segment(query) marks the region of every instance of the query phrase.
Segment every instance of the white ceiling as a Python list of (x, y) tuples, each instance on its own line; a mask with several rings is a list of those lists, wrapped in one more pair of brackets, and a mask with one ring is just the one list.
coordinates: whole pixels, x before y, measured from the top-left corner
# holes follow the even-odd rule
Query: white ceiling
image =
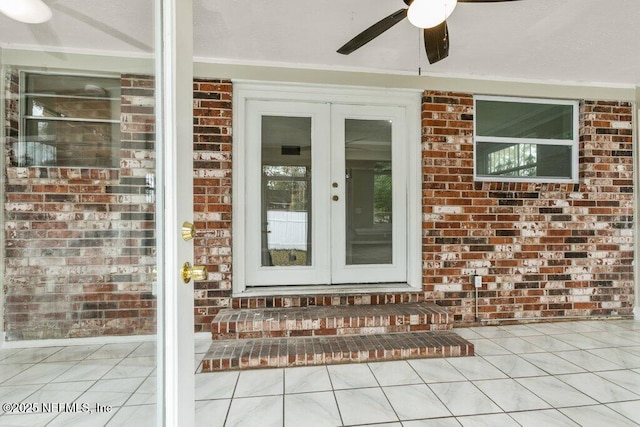
[[(448, 21), (451, 44), (449, 57), (434, 65), (428, 64), (418, 29), (405, 20), (349, 56), (337, 54), (336, 49), (370, 25), (404, 6), (402, 0), (194, 0), (194, 47), (196, 59), (200, 61), (413, 74), (447, 76), (542, 82), (592, 84), (610, 86), (640, 86), (640, 0), (523, 0), (503, 3), (459, 4)], [(52, 8), (54, 16), (50, 23), (35, 25), (20, 24), (0, 15), (0, 47), (34, 49), (55, 52), (117, 53), (132, 56), (148, 54), (153, 44), (153, 0), (45, 0)]]

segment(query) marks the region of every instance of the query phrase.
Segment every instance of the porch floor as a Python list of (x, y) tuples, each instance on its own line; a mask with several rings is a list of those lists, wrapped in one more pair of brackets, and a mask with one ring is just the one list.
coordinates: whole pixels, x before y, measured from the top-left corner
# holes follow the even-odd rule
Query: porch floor
[[(281, 427), (298, 426), (303, 419), (308, 425), (347, 426), (379, 424), (397, 427), (481, 425), (518, 426), (621, 426), (640, 425), (640, 320), (606, 320), (477, 327), (455, 330), (475, 345), (476, 357), (431, 359), (359, 364), (203, 373), (196, 374), (196, 425), (222, 427), (259, 425)], [(155, 342), (18, 349), (0, 349), (0, 400), (5, 403), (83, 402), (113, 406), (110, 412), (94, 413), (49, 412), (19, 413), (0, 411), (0, 425), (47, 426), (112, 426), (133, 425), (142, 427), (155, 426)], [(212, 342), (209, 337), (196, 340), (195, 354), (197, 367)]]

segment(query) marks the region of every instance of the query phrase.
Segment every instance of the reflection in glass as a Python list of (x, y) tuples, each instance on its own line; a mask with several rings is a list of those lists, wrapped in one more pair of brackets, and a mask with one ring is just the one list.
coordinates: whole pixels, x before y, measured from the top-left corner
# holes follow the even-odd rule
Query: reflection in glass
[(392, 160), (392, 123), (387, 120), (366, 120), (346, 119), (345, 124), (346, 193), (346, 265), (379, 264), (392, 264)]
[(88, 76), (23, 72), (20, 76), (24, 82), (24, 90), (21, 96), (23, 103), (21, 118), (24, 128), (21, 139), (13, 145), (15, 166), (62, 166), (118, 168), (120, 160), (121, 134), (121, 79), (117, 77), (112, 78)]
[(571, 146), (547, 145), (523, 143), (504, 143), (478, 142), (476, 146), (477, 164), (477, 175), (488, 176), (527, 177), (570, 178), (572, 174), (572, 157)]
[[(95, 343), (82, 349), (83, 359), (99, 347), (95, 355), (112, 358), (113, 362), (135, 362), (137, 372), (147, 379), (131, 389), (128, 378), (116, 375), (111, 385), (123, 392), (121, 403), (133, 392), (144, 400), (144, 416), (136, 419), (137, 427), (162, 425), (164, 386), (171, 378), (162, 374), (174, 371), (162, 349), (175, 350), (175, 338), (164, 341), (165, 309), (163, 272), (163, 237), (166, 226), (162, 209), (155, 210), (155, 160), (163, 164), (162, 121), (156, 121), (156, 106), (166, 85), (154, 78), (156, 51), (145, 43), (161, 39), (160, 20), (153, 19), (159, 2), (123, 2), (121, 7), (102, 1), (86, 0), (77, 2), (56, 1), (51, 22), (28, 26), (3, 19), (0, 34), (3, 88), (0, 97), (3, 113), (4, 161), (2, 165), (4, 213), (3, 266), (3, 341), (33, 344), (32, 354), (43, 360), (42, 349), (51, 349), (51, 342), (62, 340), (72, 345), (57, 352), (56, 356), (67, 356), (81, 348), (70, 341), (88, 339)], [(78, 408), (95, 400), (94, 413), (69, 414), (82, 425), (133, 424), (130, 417), (109, 407), (105, 398), (91, 399), (92, 391), (80, 397), (80, 387), (71, 399), (58, 394), (67, 408)], [(51, 420), (55, 414), (26, 414), (3, 416), (0, 425), (40, 425)], [(55, 373), (66, 375), (65, 382), (87, 377), (82, 364)], [(25, 5), (26, 1), (12, 0), (1, 4)], [(14, 46), (13, 55), (5, 55), (5, 47)], [(29, 61), (8, 59), (22, 57), (29, 51)], [(100, 345), (113, 341), (122, 342), (114, 347)], [(50, 372), (49, 363), (35, 368)], [(26, 206), (27, 200), (32, 207), (16, 209), (7, 206)], [(161, 173), (157, 188), (164, 187)], [(168, 301), (176, 309), (179, 302)], [(13, 400), (23, 399), (14, 392)]]
[(62, 120), (52, 121), (36, 119), (24, 120), (25, 133), (22, 141), (16, 141), (12, 147), (14, 152), (13, 166), (32, 166), (95, 167), (118, 168), (120, 160), (120, 141), (112, 142), (113, 136), (120, 137), (120, 123), (91, 123), (76, 121), (66, 121)]
[(570, 140), (574, 138), (573, 131), (573, 105), (567, 104), (547, 104), (539, 103), (478, 100), (476, 104), (476, 133), (480, 136), (498, 137)]
[(262, 116), (262, 207), (262, 266), (292, 266), (311, 265), (311, 119), (303, 117)]

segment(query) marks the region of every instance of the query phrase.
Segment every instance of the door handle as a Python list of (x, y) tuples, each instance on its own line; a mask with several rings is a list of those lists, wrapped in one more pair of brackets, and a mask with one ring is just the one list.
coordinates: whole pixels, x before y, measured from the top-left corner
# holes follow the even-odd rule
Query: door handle
[(207, 273), (206, 266), (200, 265), (194, 265), (192, 266), (189, 262), (185, 262), (182, 267), (181, 272), (182, 279), (185, 284), (189, 283), (192, 279), (195, 281), (201, 281), (207, 279)]
[(186, 221), (182, 224), (181, 231), (181, 235), (184, 241), (188, 241), (194, 238), (196, 233), (196, 232), (194, 224), (187, 221)]

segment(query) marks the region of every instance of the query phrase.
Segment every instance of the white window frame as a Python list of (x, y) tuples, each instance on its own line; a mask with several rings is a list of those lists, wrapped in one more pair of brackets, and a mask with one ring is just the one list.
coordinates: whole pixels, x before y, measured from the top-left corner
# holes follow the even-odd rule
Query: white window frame
[[(497, 182), (524, 182), (547, 183), (579, 183), (579, 101), (571, 100), (493, 96), (475, 95), (474, 98), (474, 181)], [(569, 105), (573, 107), (573, 140), (506, 137), (481, 136), (477, 134), (477, 101), (486, 101), (520, 103), (552, 104), (559, 105)], [(551, 177), (522, 176), (524, 177), (479, 175), (477, 168), (478, 163), (477, 144), (484, 142), (511, 144), (524, 144), (543, 145), (566, 146), (571, 146), (571, 177), (567, 178), (561, 176)]]

